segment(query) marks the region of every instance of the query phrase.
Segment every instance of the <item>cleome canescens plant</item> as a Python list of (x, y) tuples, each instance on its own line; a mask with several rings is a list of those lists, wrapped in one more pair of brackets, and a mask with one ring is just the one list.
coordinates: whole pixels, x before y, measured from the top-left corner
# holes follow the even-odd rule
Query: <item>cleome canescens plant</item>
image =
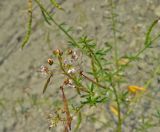
[[(83, 114), (82, 109), (88, 106), (91, 107), (97, 107), (101, 104), (109, 105), (108, 109), (109, 113), (112, 116), (116, 117), (116, 121), (112, 121), (116, 126), (115, 131), (119, 132), (123, 132), (123, 124), (127, 117), (131, 114), (134, 102), (141, 98), (137, 93), (145, 94), (149, 83), (141, 87), (137, 84), (131, 85), (128, 81), (128, 88), (121, 85), (125, 77), (123, 73), (130, 63), (138, 59), (138, 57), (146, 51), (151, 45), (153, 43), (159, 38), (160, 34), (156, 35), (152, 38), (152, 32), (156, 25), (158, 24), (159, 18), (152, 22), (148, 29), (146, 34), (144, 43), (144, 47), (138, 51), (134, 55), (125, 57), (121, 57), (118, 55), (117, 40), (115, 22), (116, 24), (116, 15), (114, 14), (114, 10), (115, 6), (113, 1), (110, 0), (111, 8), (111, 20), (113, 33), (113, 37), (114, 41), (113, 45), (106, 45), (102, 48), (98, 48), (96, 43), (91, 39), (86, 36), (82, 36), (78, 38), (74, 38), (69, 32), (62, 24), (58, 24), (54, 18), (47, 10), (41, 2), (40, 0), (34, 0), (34, 1), (40, 9), (45, 20), (49, 25), (54, 24), (67, 36), (69, 41), (69, 45), (67, 49), (56, 49), (50, 54), (53, 56), (47, 59), (48, 64), (42, 65), (40, 71), (44, 74), (48, 75), (48, 78), (45, 84), (43, 89), (43, 93), (45, 93), (50, 82), (56, 73), (62, 74), (63, 78), (59, 87), (59, 91), (61, 92), (61, 96), (62, 106), (56, 110), (54, 114), (50, 114), (48, 118), (50, 123), (49, 128), (55, 127), (61, 122), (64, 126), (64, 132), (74, 131), (78, 131), (81, 123)], [(28, 14), (29, 14), (28, 29), (26, 36), (24, 39), (22, 46), (23, 47), (25, 46), (29, 38), (31, 30), (32, 16), (32, 0), (28, 0), (29, 9)], [(79, 98), (78, 102), (76, 106), (70, 105), (70, 100), (65, 93), (65, 90), (69, 90), (75, 92), (76, 94), (75, 98), (71, 100), (73, 101), (77, 98)], [(57, 4), (55, 0), (51, 0), (52, 4), (59, 9), (64, 9), (59, 5)], [(111, 60), (107, 59), (107, 55), (111, 54), (113, 53)], [(77, 125), (73, 125), (72, 121), (73, 122), (77, 122)]]

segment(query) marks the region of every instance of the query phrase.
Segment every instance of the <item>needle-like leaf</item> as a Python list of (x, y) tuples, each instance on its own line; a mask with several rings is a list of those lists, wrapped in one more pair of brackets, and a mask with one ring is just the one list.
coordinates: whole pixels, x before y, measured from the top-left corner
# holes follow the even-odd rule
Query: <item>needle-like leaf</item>
[(47, 80), (44, 86), (43, 90), (43, 94), (44, 94), (47, 88), (49, 83), (52, 76), (52, 75), (51, 73)]

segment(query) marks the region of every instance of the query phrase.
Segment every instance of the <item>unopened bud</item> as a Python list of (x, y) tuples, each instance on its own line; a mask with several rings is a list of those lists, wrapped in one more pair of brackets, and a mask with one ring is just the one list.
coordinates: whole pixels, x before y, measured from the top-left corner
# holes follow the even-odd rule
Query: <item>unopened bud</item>
[(78, 73), (81, 75), (83, 75), (83, 71), (82, 70)]
[(53, 64), (53, 59), (49, 58), (48, 60), (48, 64), (51, 65)]
[(53, 53), (55, 55), (59, 55), (60, 56), (64, 53), (58, 49), (54, 50)]
[(68, 85), (70, 81), (69, 78), (68, 78), (64, 80), (64, 85)]
[(68, 49), (68, 55), (71, 55), (73, 53), (72, 49)]

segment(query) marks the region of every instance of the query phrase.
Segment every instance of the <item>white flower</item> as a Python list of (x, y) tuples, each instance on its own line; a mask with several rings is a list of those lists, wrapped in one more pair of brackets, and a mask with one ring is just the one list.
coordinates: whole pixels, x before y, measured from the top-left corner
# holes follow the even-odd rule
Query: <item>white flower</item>
[(49, 68), (43, 65), (40, 67), (40, 72), (45, 75), (46, 74), (47, 74), (49, 70), (47, 69)]
[(78, 56), (76, 52), (74, 51), (72, 55), (72, 59), (75, 60), (79, 59), (78, 58)]
[(69, 81), (68, 86), (72, 88), (75, 88), (75, 85), (73, 85), (73, 82), (70, 78)]
[(72, 85), (73, 83), (73, 82), (70, 78), (68, 84)]
[(68, 70), (68, 74), (74, 74), (76, 72), (75, 68), (72, 68)]

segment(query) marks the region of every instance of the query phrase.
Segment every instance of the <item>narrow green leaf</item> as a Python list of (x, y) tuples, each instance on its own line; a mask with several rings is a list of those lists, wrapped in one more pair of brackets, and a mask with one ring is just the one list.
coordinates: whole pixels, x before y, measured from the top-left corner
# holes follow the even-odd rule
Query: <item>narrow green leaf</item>
[(52, 75), (51, 73), (47, 80), (44, 86), (43, 90), (43, 94), (44, 94), (47, 88), (49, 83), (52, 76)]
[(28, 16), (29, 17), (28, 20), (27, 31), (23, 40), (21, 47), (23, 50), (23, 48), (27, 43), (29, 41), (31, 34), (32, 18), (32, 3), (29, 2)]
[(159, 19), (157, 19), (154, 21), (153, 22), (148, 29), (146, 35), (145, 43), (143, 43), (147, 46), (151, 45), (151, 34), (153, 29), (157, 23), (158, 23)]
[(60, 25), (58, 24), (50, 14), (43, 6), (40, 2), (39, 0), (35, 0), (35, 1), (41, 9), (42, 10), (44, 11), (54, 24), (70, 39), (70, 41), (74, 42), (74, 43), (79, 49), (79, 46), (75, 39)]
[(78, 119), (77, 124), (74, 130), (74, 132), (77, 132), (80, 126), (82, 120), (82, 116), (80, 111), (78, 114)]
[(58, 8), (59, 9), (64, 11), (64, 9), (54, 0), (50, 0), (50, 1), (54, 7)]
[(47, 17), (46, 13), (41, 9), (42, 14), (44, 19), (47, 23), (47, 24), (51, 25), (50, 20), (49, 22), (50, 18), (48, 17)]

